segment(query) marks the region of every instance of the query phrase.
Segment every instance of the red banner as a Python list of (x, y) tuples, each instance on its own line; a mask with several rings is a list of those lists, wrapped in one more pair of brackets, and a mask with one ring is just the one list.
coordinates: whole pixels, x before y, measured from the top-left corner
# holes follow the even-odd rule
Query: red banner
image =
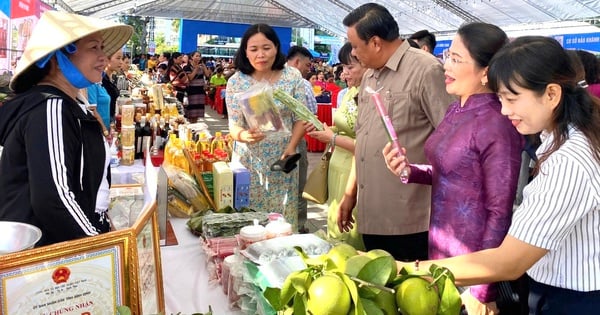
[(38, 16), (39, 12), (40, 0), (11, 0), (11, 19), (26, 17), (31, 16)]

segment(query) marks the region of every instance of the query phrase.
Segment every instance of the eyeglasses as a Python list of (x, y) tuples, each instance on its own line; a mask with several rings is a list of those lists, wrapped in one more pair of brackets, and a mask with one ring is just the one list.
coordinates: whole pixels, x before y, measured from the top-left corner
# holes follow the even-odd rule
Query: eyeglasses
[(443, 59), (444, 63), (448, 63), (452, 65), (465, 64), (473, 64), (473, 62), (463, 60), (452, 57), (449, 51), (445, 51), (443, 54)]

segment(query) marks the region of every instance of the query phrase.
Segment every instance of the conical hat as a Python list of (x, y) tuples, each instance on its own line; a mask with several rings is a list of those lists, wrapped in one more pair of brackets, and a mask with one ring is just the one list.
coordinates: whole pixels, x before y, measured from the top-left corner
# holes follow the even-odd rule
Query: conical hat
[(33, 65), (48, 54), (80, 39), (96, 32), (102, 32), (104, 41), (104, 50), (108, 57), (120, 49), (129, 39), (133, 32), (133, 28), (128, 25), (116, 23), (109, 21), (65, 12), (53, 11), (46, 11), (41, 17), (34, 28), (23, 54), (18, 62), (9, 87), (13, 89), (23, 72)]

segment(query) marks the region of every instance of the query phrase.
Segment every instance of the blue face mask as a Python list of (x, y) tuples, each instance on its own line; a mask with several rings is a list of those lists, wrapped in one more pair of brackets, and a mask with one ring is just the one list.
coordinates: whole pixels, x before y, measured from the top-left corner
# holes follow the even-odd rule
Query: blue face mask
[[(87, 79), (62, 51), (63, 50), (59, 49), (50, 53), (40, 60), (36, 62), (36, 66), (40, 68), (44, 68), (50, 59), (54, 56), (56, 56), (58, 63), (58, 65), (64, 75), (70, 84), (79, 89), (88, 87), (94, 83)], [(73, 54), (77, 49), (75, 44), (71, 43), (64, 47), (68, 54)]]

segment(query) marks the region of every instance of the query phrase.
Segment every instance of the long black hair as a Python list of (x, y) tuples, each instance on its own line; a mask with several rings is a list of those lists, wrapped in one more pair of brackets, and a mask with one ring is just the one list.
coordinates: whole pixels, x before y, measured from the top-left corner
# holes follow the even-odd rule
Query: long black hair
[(583, 84), (578, 83), (582, 77), (578, 77), (573, 61), (559, 43), (552, 38), (540, 36), (524, 36), (514, 40), (497, 53), (491, 61), (488, 76), (490, 88), (497, 93), (500, 84), (516, 95), (515, 86), (530, 90), (539, 96), (544, 94), (548, 85), (552, 83), (560, 85), (562, 92), (562, 96), (557, 107), (553, 110), (551, 130), (554, 139), (548, 151), (541, 156), (534, 172), (539, 172), (540, 165), (568, 139), (568, 128), (573, 126), (582, 132), (588, 140), (595, 159), (600, 163), (600, 108), (600, 99), (591, 96)]

